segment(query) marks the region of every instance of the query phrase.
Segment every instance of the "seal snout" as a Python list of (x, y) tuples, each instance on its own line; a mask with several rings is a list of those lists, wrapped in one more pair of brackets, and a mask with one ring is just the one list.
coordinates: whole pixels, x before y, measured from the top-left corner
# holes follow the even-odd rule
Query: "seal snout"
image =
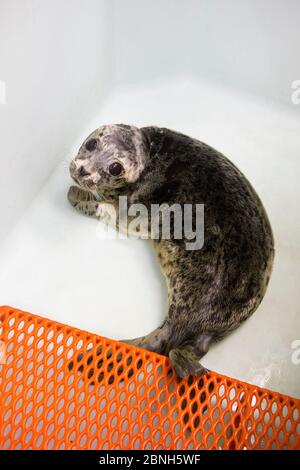
[(90, 176), (91, 174), (91, 173), (87, 171), (84, 167), (85, 166), (80, 166), (78, 170), (78, 175), (81, 177)]
[(79, 185), (81, 180), (91, 176), (91, 172), (87, 170), (87, 169), (84, 165), (76, 164), (76, 161), (72, 160), (69, 167), (70, 174), (73, 180)]
[(73, 177), (75, 176), (76, 169), (76, 165), (73, 159), (70, 163), (69, 167), (69, 171), (72, 178)]

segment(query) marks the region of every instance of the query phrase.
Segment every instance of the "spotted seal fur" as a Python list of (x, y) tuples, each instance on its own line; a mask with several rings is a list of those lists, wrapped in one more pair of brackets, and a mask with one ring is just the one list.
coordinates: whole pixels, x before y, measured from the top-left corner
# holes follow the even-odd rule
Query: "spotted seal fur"
[(206, 371), (199, 361), (207, 352), (211, 345), (235, 329), (255, 311), (264, 297), (272, 269), (274, 254), (274, 242), (271, 227), (263, 205), (250, 183), (237, 167), (221, 153), (204, 143), (175, 131), (153, 126), (141, 128), (120, 124), (103, 126), (93, 132), (83, 143), (76, 157), (71, 161), (70, 172), (77, 185), (70, 188), (68, 198), (73, 207), (87, 215), (104, 219), (107, 215), (102, 205), (108, 202), (118, 208), (119, 196), (126, 195), (130, 204), (141, 203), (150, 208), (151, 204), (174, 203), (205, 204), (204, 244), (201, 250), (187, 250), (184, 239), (164, 239), (152, 240), (162, 270), (166, 278), (168, 291), (168, 313), (162, 325), (148, 335), (126, 342), (168, 356), (178, 376), (184, 377), (191, 373), (200, 375)]

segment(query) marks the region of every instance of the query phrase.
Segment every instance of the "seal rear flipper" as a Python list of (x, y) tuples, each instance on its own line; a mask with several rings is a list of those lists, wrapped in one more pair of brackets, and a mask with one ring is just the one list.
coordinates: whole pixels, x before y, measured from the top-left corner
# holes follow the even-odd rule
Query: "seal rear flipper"
[(177, 347), (173, 348), (169, 351), (169, 358), (177, 376), (181, 378), (186, 377), (191, 374), (199, 376), (209, 371), (203, 367), (199, 361), (208, 351), (210, 346), (216, 339), (214, 334), (204, 332), (195, 337), (193, 341), (188, 343), (183, 343)]
[(166, 350), (168, 349), (168, 345), (170, 341), (171, 335), (171, 330), (170, 326), (166, 320), (162, 325), (147, 335), (141, 337), (130, 339), (123, 339), (119, 341), (133, 346), (141, 348), (160, 354), (166, 354)]
[(181, 378), (184, 378), (192, 374), (198, 376), (200, 376), (208, 371), (204, 368), (199, 361), (200, 358), (194, 352), (193, 348), (182, 348), (176, 348), (172, 349), (169, 353), (169, 358), (177, 376)]

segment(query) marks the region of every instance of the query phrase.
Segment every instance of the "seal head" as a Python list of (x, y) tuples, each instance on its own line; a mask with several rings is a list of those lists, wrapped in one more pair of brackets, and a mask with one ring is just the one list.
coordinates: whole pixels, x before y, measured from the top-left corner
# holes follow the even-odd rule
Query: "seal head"
[(88, 137), (82, 144), (76, 157), (70, 162), (70, 174), (74, 181), (81, 187), (90, 191), (96, 191), (101, 188), (119, 188), (123, 186), (137, 181), (145, 166), (145, 160), (147, 152), (147, 142), (142, 131), (136, 127), (122, 124), (101, 126), (91, 134)]

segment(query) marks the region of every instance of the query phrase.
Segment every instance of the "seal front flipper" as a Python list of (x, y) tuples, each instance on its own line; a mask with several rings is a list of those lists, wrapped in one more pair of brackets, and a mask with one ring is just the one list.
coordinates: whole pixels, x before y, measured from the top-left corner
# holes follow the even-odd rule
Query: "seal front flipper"
[(94, 195), (90, 192), (77, 186), (70, 186), (67, 197), (71, 205), (78, 211), (82, 213), (91, 217), (97, 217), (97, 213), (99, 206), (99, 202)]

